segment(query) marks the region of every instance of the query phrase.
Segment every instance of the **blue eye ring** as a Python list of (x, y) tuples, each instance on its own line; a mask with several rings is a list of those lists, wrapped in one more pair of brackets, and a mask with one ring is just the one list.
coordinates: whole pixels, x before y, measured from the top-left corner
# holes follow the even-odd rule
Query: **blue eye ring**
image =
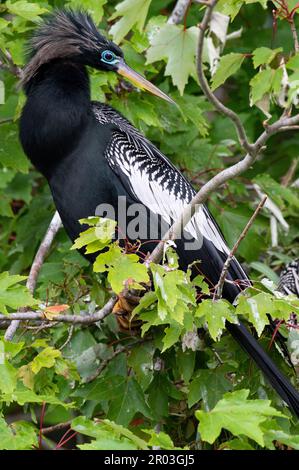
[(101, 54), (101, 61), (108, 64), (112, 65), (118, 62), (119, 62), (119, 60), (112, 51), (108, 50), (104, 50)]

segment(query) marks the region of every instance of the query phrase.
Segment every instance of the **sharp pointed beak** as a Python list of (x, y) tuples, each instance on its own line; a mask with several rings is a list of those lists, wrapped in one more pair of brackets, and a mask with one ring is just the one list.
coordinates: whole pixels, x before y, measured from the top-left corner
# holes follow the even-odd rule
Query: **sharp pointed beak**
[(118, 64), (117, 69), (117, 73), (121, 75), (127, 79), (131, 82), (137, 87), (143, 90), (146, 90), (152, 94), (165, 100), (172, 104), (177, 104), (171, 98), (154, 85), (132, 69), (122, 60)]

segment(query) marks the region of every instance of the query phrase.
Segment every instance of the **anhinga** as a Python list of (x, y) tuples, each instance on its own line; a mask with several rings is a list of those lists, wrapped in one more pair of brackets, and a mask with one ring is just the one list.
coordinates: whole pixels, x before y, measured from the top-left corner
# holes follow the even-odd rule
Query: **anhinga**
[[(57, 11), (38, 28), (32, 40), (32, 55), (25, 69), (22, 84), (27, 96), (20, 123), (20, 139), (25, 152), (32, 162), (48, 181), (56, 206), (66, 230), (72, 240), (78, 237), (81, 230), (78, 220), (95, 214), (96, 207), (102, 203), (110, 204), (117, 212), (118, 196), (125, 196), (127, 205), (140, 203), (147, 209), (146, 224), (152, 215), (169, 224), (178, 218), (182, 210), (190, 201), (196, 192), (191, 185), (163, 154), (119, 113), (108, 105), (91, 101), (89, 79), (86, 66), (105, 71), (114, 71), (129, 79), (136, 85), (166, 100), (171, 101), (166, 95), (127, 66), (120, 48), (100, 34), (90, 17), (85, 12)], [(185, 250), (183, 240), (177, 240), (177, 249), (182, 270), (196, 260), (200, 260), (200, 269), (212, 285), (216, 284), (229, 251), (220, 230), (206, 207), (202, 207), (185, 229), (194, 238), (202, 241), (196, 249)], [(227, 324), (227, 328), (232, 335), (255, 361), (280, 396), (299, 417), (299, 394), (284, 376), (254, 338), (242, 324)], [(246, 275), (237, 260), (233, 260), (230, 266), (228, 278), (232, 280), (247, 280)], [(233, 302), (240, 290), (234, 283), (225, 283), (224, 297)], [(146, 254), (154, 248), (156, 243), (153, 239), (144, 248)]]

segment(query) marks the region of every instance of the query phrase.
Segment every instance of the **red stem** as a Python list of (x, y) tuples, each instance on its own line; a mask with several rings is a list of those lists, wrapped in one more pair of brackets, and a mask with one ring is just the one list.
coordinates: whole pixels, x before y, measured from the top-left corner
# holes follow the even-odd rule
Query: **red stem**
[(44, 420), (46, 406), (46, 402), (43, 402), (42, 407), (40, 419), (40, 427), (39, 432), (38, 445), (40, 451), (42, 448), (42, 432)]
[[(61, 442), (61, 439), (60, 441), (57, 445), (55, 449), (56, 450), (57, 450), (63, 446), (70, 440), (78, 434), (78, 432), (75, 432), (68, 437), (68, 438)], [(67, 434), (66, 432), (65, 434)]]
[(281, 325), (284, 321), (285, 320), (280, 320), (277, 324), (273, 333), (268, 349), (270, 350), (272, 346), (274, 341), (275, 341), (275, 337)]

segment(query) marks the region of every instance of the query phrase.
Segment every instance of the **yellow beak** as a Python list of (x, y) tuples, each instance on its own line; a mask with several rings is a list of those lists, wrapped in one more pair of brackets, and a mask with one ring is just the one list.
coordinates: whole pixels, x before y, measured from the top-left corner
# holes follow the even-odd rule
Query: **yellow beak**
[(132, 69), (122, 60), (118, 64), (117, 73), (118, 73), (127, 79), (140, 89), (146, 90), (154, 95), (163, 99), (167, 101), (172, 104), (177, 104), (171, 98), (154, 85)]

